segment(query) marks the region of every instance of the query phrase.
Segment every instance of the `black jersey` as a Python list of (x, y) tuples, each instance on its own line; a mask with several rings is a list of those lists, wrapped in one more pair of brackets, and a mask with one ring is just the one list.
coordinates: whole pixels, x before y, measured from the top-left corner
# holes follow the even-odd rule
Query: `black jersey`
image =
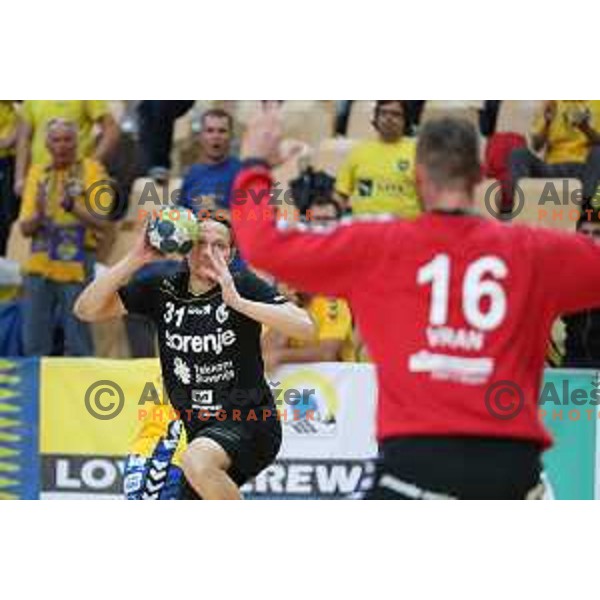
[[(250, 409), (273, 407), (273, 397), (264, 377), (264, 367), (260, 348), (261, 327), (259, 323), (232, 309), (223, 302), (219, 285), (198, 297), (189, 292), (189, 271), (183, 270), (172, 275), (132, 283), (118, 290), (120, 297), (128, 312), (145, 315), (155, 322), (158, 332), (160, 358), (165, 388), (173, 406), (180, 413), (188, 431), (198, 429), (203, 422), (208, 422), (218, 414), (231, 418), (235, 410), (247, 414)], [(287, 301), (278, 291), (246, 269), (233, 275), (237, 290), (243, 298), (264, 303), (281, 304)], [(197, 418), (201, 412), (203, 420)]]

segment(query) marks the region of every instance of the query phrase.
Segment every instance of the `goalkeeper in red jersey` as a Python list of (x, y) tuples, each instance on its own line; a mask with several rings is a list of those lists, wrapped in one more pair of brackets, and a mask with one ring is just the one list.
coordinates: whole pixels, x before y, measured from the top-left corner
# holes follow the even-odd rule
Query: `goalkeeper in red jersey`
[[(268, 191), (273, 182), (269, 167), (280, 159), (281, 121), (278, 106), (268, 106), (249, 127), (241, 150), (246, 162), (235, 183), (233, 218), (240, 248), (248, 262), (297, 288), (347, 299), (376, 367), (378, 383), (377, 434), (381, 455), (371, 498), (525, 498), (538, 494), (542, 454), (552, 441), (539, 419), (537, 404), (549, 331), (556, 316), (600, 305), (600, 248), (583, 236), (524, 226), (511, 226), (477, 215), (473, 210), (475, 187), (480, 178), (479, 141), (474, 127), (466, 121), (446, 118), (426, 123), (419, 135), (416, 163), (417, 188), (426, 213), (412, 222), (394, 219), (361, 220), (323, 228), (289, 225), (268, 216)], [(510, 418), (500, 417), (490, 404), (490, 392), (509, 382), (514, 411)]]

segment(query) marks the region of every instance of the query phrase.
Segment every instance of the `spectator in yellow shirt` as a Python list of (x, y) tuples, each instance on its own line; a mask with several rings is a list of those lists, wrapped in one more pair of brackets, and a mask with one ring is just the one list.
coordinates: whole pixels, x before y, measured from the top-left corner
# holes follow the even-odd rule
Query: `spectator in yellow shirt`
[(0, 104), (0, 257), (5, 255), (12, 222), (17, 218), (19, 209), (18, 200), (13, 191), (15, 151), (18, 123), (18, 117), (14, 101), (2, 100)]
[(588, 202), (595, 196), (600, 178), (600, 101), (566, 100), (551, 100), (544, 103), (535, 119), (531, 134), (531, 145), (534, 152), (544, 152), (544, 159), (540, 158), (527, 148), (522, 148), (512, 152), (510, 162), (512, 187), (522, 178), (532, 177), (551, 178), (579, 178), (582, 182), (583, 188), (582, 193), (584, 201)]
[(266, 372), (272, 372), (279, 366), (286, 363), (331, 362), (354, 361), (354, 354), (352, 320), (350, 309), (344, 300), (317, 295), (313, 296), (296, 292), (286, 289), (282, 286), (282, 291), (299, 306), (307, 310), (317, 328), (317, 338), (310, 342), (302, 341), (287, 337), (282, 334), (270, 330), (265, 333), (262, 341)]
[(53, 119), (47, 125), (47, 145), (51, 159), (45, 166), (33, 165), (29, 171), (24, 191), (20, 217), (21, 230), (24, 236), (31, 238), (31, 255), (24, 267), (24, 340), (25, 353), (30, 356), (51, 355), (55, 330), (62, 326), (65, 344), (65, 354), (75, 356), (93, 355), (92, 339), (87, 325), (73, 315), (72, 308), (76, 299), (92, 276), (97, 235), (110, 226), (106, 216), (111, 207), (105, 206), (110, 196), (100, 183), (108, 178), (100, 164), (90, 159), (77, 159), (78, 128), (74, 123), (60, 119)]
[(395, 100), (379, 100), (376, 104), (373, 123), (378, 135), (378, 139), (361, 142), (354, 148), (337, 174), (336, 191), (336, 198), (345, 209), (350, 208), (354, 215), (373, 214), (390, 214), (404, 218), (416, 218), (422, 211), (416, 192), (415, 183), (415, 159), (416, 147), (415, 140), (405, 136), (406, 116), (405, 101)]
[(76, 123), (79, 132), (78, 147), (79, 158), (92, 158), (104, 164), (117, 143), (119, 135), (119, 128), (112, 116), (107, 102), (98, 100), (67, 100), (63, 101), (45, 100), (26, 100), (23, 105), (23, 122), (20, 128), (18, 139), (15, 184), (15, 194), (21, 195), (29, 165), (46, 165), (50, 159), (45, 139), (47, 125), (51, 119), (60, 118)]

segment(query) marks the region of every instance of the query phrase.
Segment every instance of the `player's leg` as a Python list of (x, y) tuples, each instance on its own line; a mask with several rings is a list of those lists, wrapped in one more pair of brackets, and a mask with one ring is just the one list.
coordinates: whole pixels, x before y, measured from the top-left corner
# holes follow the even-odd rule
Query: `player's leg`
[(515, 190), (519, 180), (523, 178), (536, 177), (540, 177), (539, 173), (543, 166), (543, 161), (527, 148), (519, 148), (512, 151), (509, 158), (509, 165), (510, 183), (508, 191), (509, 198), (514, 198)]
[(262, 418), (262, 414), (272, 415), (276, 410), (267, 407), (258, 409), (256, 414), (260, 417), (256, 422), (252, 421), (245, 423), (243, 429), (245, 433), (241, 450), (234, 458), (232, 466), (229, 471), (230, 476), (240, 488), (273, 463), (280, 449), (282, 440), (282, 432), (281, 423), (274, 417)]
[[(280, 448), (282, 439), (281, 424), (273, 415), (274, 408), (256, 409), (257, 420), (228, 421), (213, 425), (200, 430), (182, 458), (182, 466), (189, 486), (199, 496), (204, 499), (218, 499), (241, 498), (239, 488), (254, 477), (274, 461)], [(183, 498), (194, 497), (184, 487)]]
[(232, 465), (232, 461), (229, 455), (219, 442), (209, 437), (205, 437), (201, 435), (191, 442), (182, 457), (182, 469), (189, 484), (198, 495), (204, 500), (229, 499), (241, 499), (240, 491), (227, 472)]

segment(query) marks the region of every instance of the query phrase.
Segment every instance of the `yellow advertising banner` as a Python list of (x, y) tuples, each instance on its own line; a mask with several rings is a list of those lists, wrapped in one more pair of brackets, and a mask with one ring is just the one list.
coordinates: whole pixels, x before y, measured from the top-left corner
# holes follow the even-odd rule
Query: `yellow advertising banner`
[[(165, 431), (172, 414), (163, 390), (158, 359), (116, 360), (89, 358), (47, 358), (40, 362), (40, 428), (41, 496), (47, 498), (88, 497), (122, 497), (122, 479), (126, 454), (130, 452), (145, 454)], [(180, 451), (184, 448), (184, 441), (182, 437)]]
[(85, 454), (123, 456), (128, 450), (142, 424), (141, 415), (157, 406), (152, 401), (164, 403), (158, 359), (129, 360), (49, 358), (43, 360), (41, 365), (40, 408), (40, 450), (42, 454)]

